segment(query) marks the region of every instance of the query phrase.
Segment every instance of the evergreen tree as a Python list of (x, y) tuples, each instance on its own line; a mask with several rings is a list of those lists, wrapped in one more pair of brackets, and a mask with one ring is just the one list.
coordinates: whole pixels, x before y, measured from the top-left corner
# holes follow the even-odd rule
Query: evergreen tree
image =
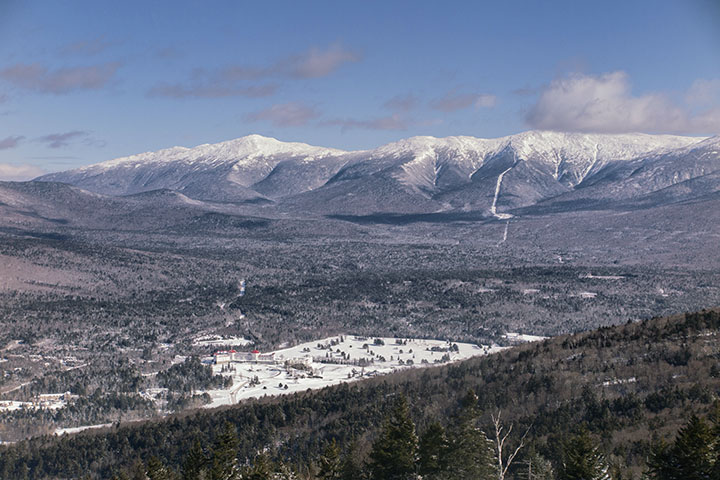
[(145, 466), (141, 460), (135, 461), (131, 470), (131, 480), (147, 480), (146, 470)]
[(495, 478), (495, 468), (493, 460), (493, 448), (492, 443), (478, 426), (480, 414), (477, 404), (478, 398), (473, 391), (468, 391), (461, 403), (461, 408), (449, 433), (449, 446), (446, 458), (446, 473), (443, 477), (449, 480), (470, 480)]
[(286, 464), (281, 462), (276, 465), (275, 472), (271, 478), (274, 480), (299, 480), (301, 477), (291, 468)]
[(274, 469), (271, 461), (267, 454), (263, 452), (256, 456), (251, 467), (246, 472), (242, 477), (243, 480), (272, 480)]
[(712, 480), (720, 480), (720, 401), (715, 401), (711, 410), (709, 417), (711, 425), (711, 435), (713, 440), (712, 445), (712, 455), (713, 467), (710, 476)]
[(325, 448), (323, 455), (319, 458), (319, 464), (320, 470), (317, 477), (324, 480), (329, 479), (337, 479), (341, 478), (341, 470), (342, 464), (340, 456), (340, 450), (334, 438), (329, 445)]
[(182, 476), (183, 480), (205, 480), (207, 477), (207, 465), (208, 461), (205, 453), (199, 440), (196, 439), (184, 460), (182, 468)]
[(673, 444), (669, 445), (664, 442), (657, 443), (653, 449), (653, 453), (649, 462), (649, 476), (658, 480), (673, 480), (677, 479), (690, 480), (705, 480), (712, 478), (715, 462), (715, 440), (712, 430), (707, 422), (693, 415), (685, 426), (679, 431)]
[(563, 447), (562, 462), (558, 477), (558, 480), (610, 480), (608, 472), (609, 468), (604, 458), (586, 430), (570, 438)]
[(146, 467), (146, 473), (149, 480), (173, 480), (174, 476), (168, 468), (164, 465), (160, 459), (155, 456), (149, 457)]
[(341, 464), (340, 475), (340, 480), (359, 480), (363, 478), (363, 472), (361, 467), (355, 460), (355, 446), (353, 444), (345, 454)]
[(225, 423), (223, 432), (218, 437), (213, 448), (210, 472), (210, 480), (234, 480), (239, 478), (239, 469), (237, 461), (237, 454), (239, 443), (235, 427), (229, 423)]
[(445, 470), (446, 464), (446, 457), (448, 452), (449, 444), (444, 428), (438, 423), (434, 423), (429, 426), (420, 439), (419, 448), (419, 462), (418, 473), (425, 478), (432, 478), (432, 476), (439, 474)]
[(392, 411), (386, 418), (379, 436), (372, 446), (370, 457), (369, 469), (373, 480), (403, 480), (413, 478), (415, 466), (418, 444), (414, 423), (410, 417), (409, 407), (404, 396), (400, 396), (397, 401)]

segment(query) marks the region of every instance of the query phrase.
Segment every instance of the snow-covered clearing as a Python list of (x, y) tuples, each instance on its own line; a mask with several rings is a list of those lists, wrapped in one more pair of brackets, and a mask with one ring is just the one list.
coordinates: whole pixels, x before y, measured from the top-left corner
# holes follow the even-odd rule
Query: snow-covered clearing
[(509, 228), (510, 220), (507, 220), (504, 230), (503, 236), (502, 240), (497, 244), (500, 245), (506, 242), (508, 237), (508, 232)]
[(339, 336), (306, 343), (274, 351), (275, 363), (232, 362), (214, 365), (214, 372), (233, 377), (233, 386), (226, 390), (211, 390), (207, 392), (213, 400), (205, 408), (233, 404), (248, 398), (293, 393), (390, 373), (400, 370), (454, 362), (499, 351), (506, 347), (495, 346), (481, 346), (464, 343), (452, 343), (442, 340), (383, 338), (376, 337)]

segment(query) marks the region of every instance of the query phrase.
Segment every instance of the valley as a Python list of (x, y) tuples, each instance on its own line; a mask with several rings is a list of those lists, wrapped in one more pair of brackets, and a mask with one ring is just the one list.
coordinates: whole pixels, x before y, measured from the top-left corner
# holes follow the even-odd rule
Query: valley
[[(127, 424), (296, 395), (345, 383), (359, 384), (498, 352), (519, 343), (720, 305), (719, 200), (711, 180), (718, 157), (703, 150), (706, 141), (686, 138), (589, 138), (532, 133), (491, 141), (479, 139), (412, 139), (368, 152), (340, 152), (254, 136), (197, 150), (178, 149), (124, 159), (41, 181), (0, 183), (0, 438), (4, 442), (120, 427)], [(669, 161), (677, 163), (670, 177), (654, 176), (652, 185), (626, 169), (665, 168)], [(285, 358), (264, 363), (234, 361), (254, 350)], [(634, 375), (620, 375), (598, 381), (604, 388), (627, 387)], [(638, 181), (637, 195), (615, 195), (612, 184)], [(685, 148), (694, 162), (678, 163)], [(202, 183), (182, 184), (190, 176)]]

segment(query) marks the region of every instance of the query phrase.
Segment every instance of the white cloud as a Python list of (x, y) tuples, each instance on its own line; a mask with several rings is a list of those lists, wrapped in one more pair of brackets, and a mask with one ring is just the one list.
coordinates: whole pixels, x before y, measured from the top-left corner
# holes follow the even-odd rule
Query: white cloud
[(686, 100), (690, 105), (705, 106), (716, 104), (720, 101), (720, 79), (698, 79), (691, 86), (686, 95)]
[(628, 75), (624, 72), (618, 71), (599, 75), (572, 74), (566, 77), (554, 80), (542, 90), (538, 99), (526, 116), (527, 123), (534, 128), (553, 130), (608, 133), (637, 132), (660, 133), (707, 133), (711, 134), (720, 132), (720, 108), (715, 107), (696, 112), (686, 105), (680, 105), (670, 100), (668, 96), (661, 93), (654, 93), (638, 96), (632, 96)]
[(20, 181), (29, 180), (38, 177), (46, 172), (40, 167), (29, 165), (13, 165), (0, 163), (0, 180), (5, 181)]

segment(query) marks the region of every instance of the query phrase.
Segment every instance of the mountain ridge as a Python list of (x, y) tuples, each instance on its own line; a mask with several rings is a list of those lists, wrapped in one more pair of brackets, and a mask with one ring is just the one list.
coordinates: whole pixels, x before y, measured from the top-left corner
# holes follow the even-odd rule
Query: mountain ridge
[[(404, 139), (369, 150), (347, 151), (253, 135), (214, 144), (204, 144), (191, 148), (177, 147), (120, 158), (71, 170), (41, 176), (35, 180), (68, 183), (93, 192), (109, 195), (128, 195), (161, 189), (171, 189), (196, 200), (225, 203), (274, 205), (289, 211), (324, 214), (421, 213), (482, 211), (497, 218), (508, 218), (512, 211), (558, 197), (568, 196), (599, 183), (608, 186), (609, 200), (617, 200), (623, 190), (643, 195), (720, 169), (719, 137), (691, 137), (639, 134), (589, 134), (542, 131), (526, 131), (518, 134), (489, 139), (466, 136), (437, 137), (421, 136)], [(644, 167), (657, 169), (658, 178), (642, 178), (644, 184), (636, 192), (626, 186), (633, 174)], [(696, 159), (691, 166), (683, 165), (686, 156)]]

